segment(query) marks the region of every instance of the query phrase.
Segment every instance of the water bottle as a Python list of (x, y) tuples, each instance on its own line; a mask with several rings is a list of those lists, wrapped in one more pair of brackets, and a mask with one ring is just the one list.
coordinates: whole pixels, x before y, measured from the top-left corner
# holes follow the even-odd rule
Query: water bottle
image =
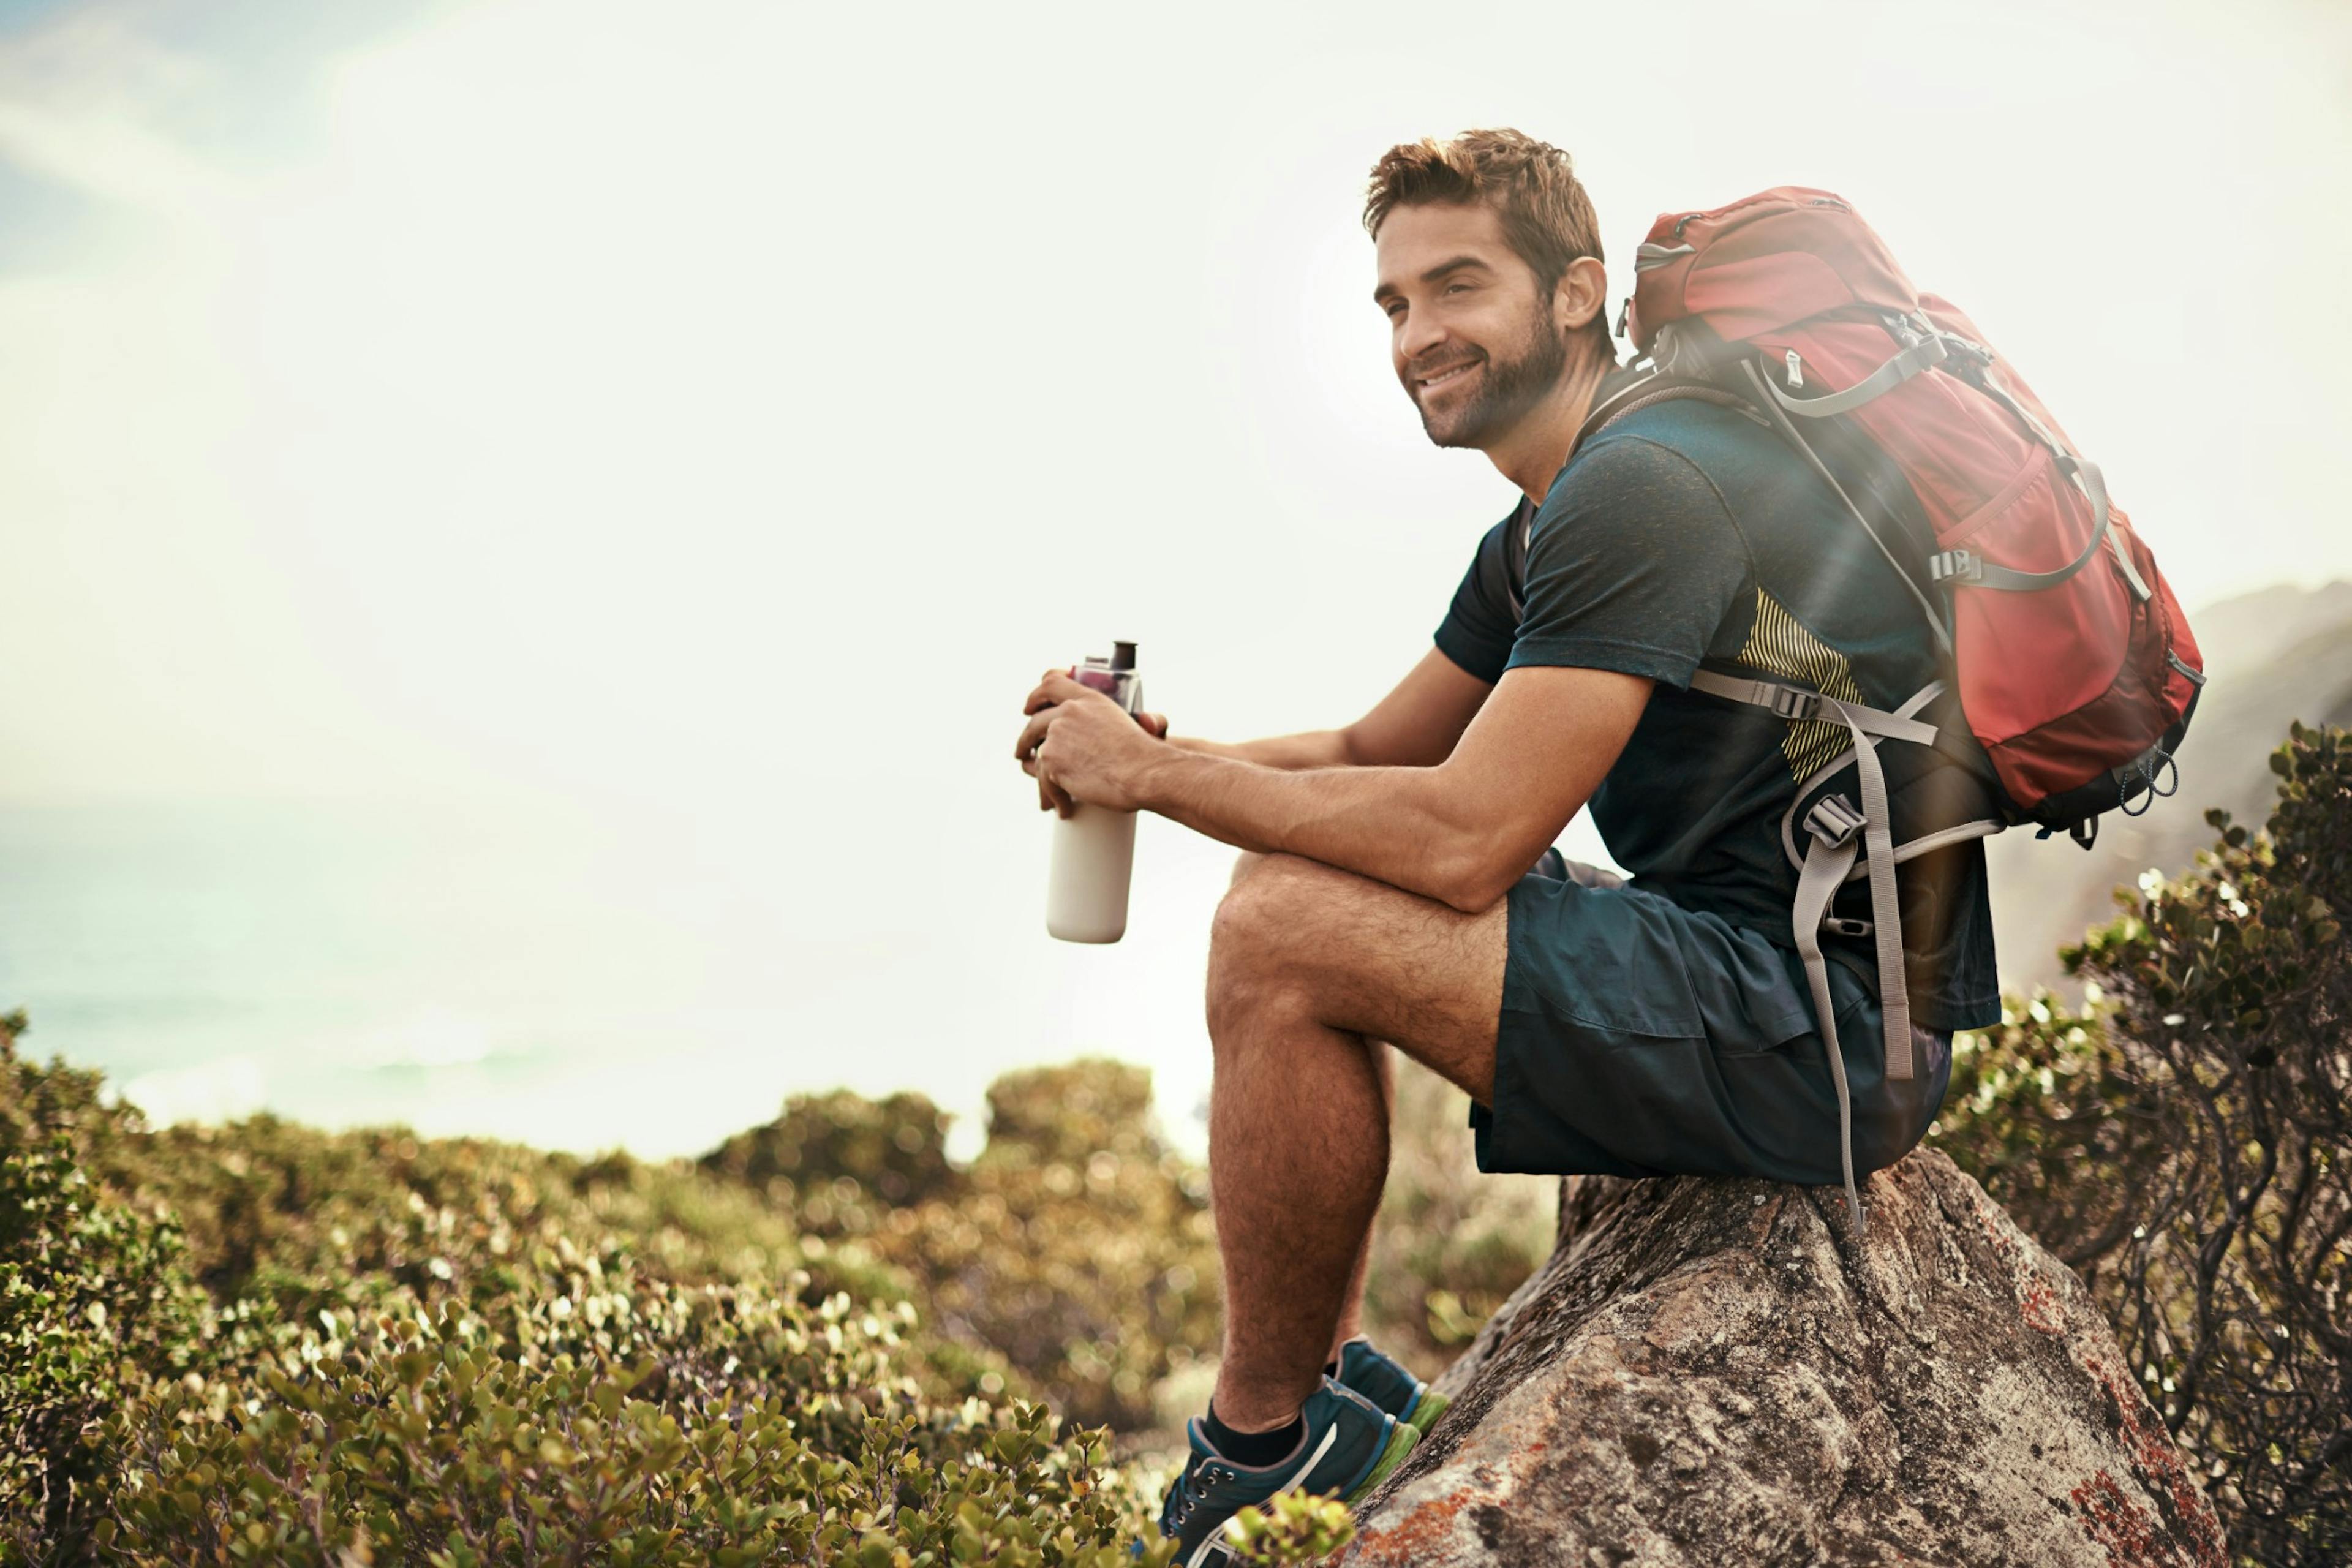
[[(1137, 814), (1079, 803), (1070, 816), (1055, 818), (1050, 864), (1046, 921), (1049, 935), (1066, 942), (1100, 944), (1118, 942), (1125, 932)], [(1134, 643), (1121, 641), (1108, 658), (1091, 656), (1072, 671), (1076, 681), (1112, 697), (1129, 715), (1139, 711), (1142, 694)]]

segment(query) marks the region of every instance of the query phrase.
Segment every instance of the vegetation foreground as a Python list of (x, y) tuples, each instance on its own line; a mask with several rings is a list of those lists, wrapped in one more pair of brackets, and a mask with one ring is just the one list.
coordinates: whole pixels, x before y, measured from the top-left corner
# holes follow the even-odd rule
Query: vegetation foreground
[[(969, 1167), (945, 1157), (945, 1118), (922, 1097), (811, 1096), (694, 1163), (589, 1159), (383, 1130), (328, 1134), (262, 1116), (225, 1129), (150, 1129), (89, 1072), (23, 1057), (19, 1016), (0, 1020), (0, 1563), (1163, 1564), (1151, 1522), (1174, 1424), (1205, 1397), (1218, 1289), (1204, 1176), (1157, 1141), (1140, 1070), (1097, 1061), (1008, 1076), (991, 1091), (988, 1146)], [(2241, 1563), (2316, 1563), (2352, 1557), (2352, 1183), (2344, 913), (2352, 901), (2352, 736), (2297, 731), (2275, 756), (2281, 802), (2265, 835), (2233, 825), (2186, 878), (2147, 877), (2119, 920), (2066, 955), (2091, 996), (2079, 1015), (2041, 996), (1961, 1048), (1937, 1142), (2093, 1286), (2158, 1411), (2207, 1478)], [(1380, 1340), (1432, 1374), (1550, 1247), (1551, 1184), (1472, 1173), (1458, 1095), (1408, 1071), (1368, 1310)], [(1345, 1541), (1345, 1509), (1295, 1501), (1259, 1522), (1259, 1562), (1308, 1562)]]

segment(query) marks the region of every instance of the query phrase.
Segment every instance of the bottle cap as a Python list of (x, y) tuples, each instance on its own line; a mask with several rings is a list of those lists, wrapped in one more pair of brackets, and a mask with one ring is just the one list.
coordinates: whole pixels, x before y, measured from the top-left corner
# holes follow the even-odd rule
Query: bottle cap
[(1116, 672), (1132, 671), (1136, 667), (1136, 655), (1137, 644), (1132, 641), (1115, 641), (1109, 668)]

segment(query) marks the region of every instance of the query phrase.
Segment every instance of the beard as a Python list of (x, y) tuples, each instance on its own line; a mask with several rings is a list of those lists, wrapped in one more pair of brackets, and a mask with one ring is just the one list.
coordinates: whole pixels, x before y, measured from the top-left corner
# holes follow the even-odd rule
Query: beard
[(1441, 447), (1481, 447), (1514, 425), (1556, 386), (1568, 367), (1568, 348), (1563, 334), (1554, 331), (1540, 311), (1530, 311), (1523, 339), (1508, 353), (1486, 353), (1474, 389), (1455, 404), (1436, 411), (1412, 385), (1412, 378), (1430, 367), (1407, 367), (1405, 381), (1430, 440)]

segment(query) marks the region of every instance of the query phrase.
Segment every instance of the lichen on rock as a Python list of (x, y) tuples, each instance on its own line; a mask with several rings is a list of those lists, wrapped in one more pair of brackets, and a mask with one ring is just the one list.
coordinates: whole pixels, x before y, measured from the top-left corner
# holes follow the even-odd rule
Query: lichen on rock
[(1405, 1468), (1359, 1510), (1360, 1533), (1340, 1563), (1439, 1565), (1898, 1564), (2224, 1568), (2223, 1531), (2076, 1277), (2015, 1226), (1945, 1155), (1920, 1150), (1867, 1184), (1867, 1234), (1857, 1241), (1837, 1194), (1756, 1181), (1570, 1179), (1563, 1184), (1560, 1236), (1552, 1258), (1495, 1317), (1439, 1385), (1455, 1402)]

